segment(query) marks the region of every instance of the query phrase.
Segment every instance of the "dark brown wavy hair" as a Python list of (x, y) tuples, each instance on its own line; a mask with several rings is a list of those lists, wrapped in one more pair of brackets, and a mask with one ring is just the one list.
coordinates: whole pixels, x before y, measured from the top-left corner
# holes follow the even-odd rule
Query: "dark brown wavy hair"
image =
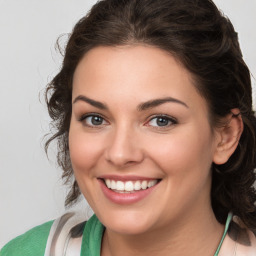
[(256, 194), (253, 185), (255, 181), (256, 153), (256, 120), (252, 107), (252, 97), (250, 73), (242, 57), (237, 34), (228, 18), (222, 14), (211, 0), (102, 0), (93, 6), (89, 13), (76, 24), (70, 36), (65, 50), (63, 63), (60, 71), (46, 88), (46, 97), (49, 113), (56, 131), (46, 142), (46, 150), (52, 140), (57, 139), (58, 149), (57, 161), (63, 170), (63, 177), (65, 182), (71, 184), (71, 189), (66, 199), (66, 207), (76, 202), (80, 193), (77, 183), (74, 179), (69, 153), (68, 139), (72, 107), (71, 103), (73, 74), (79, 62), (90, 49), (99, 46), (110, 46), (144, 44), (154, 46), (169, 52), (185, 66), (192, 74), (196, 82), (196, 87), (201, 95), (207, 100), (211, 118), (211, 124), (214, 128), (220, 119), (230, 113), (232, 108), (239, 108), (244, 125), (244, 130), (241, 136), (238, 147), (227, 163), (220, 165), (212, 164), (212, 189), (211, 193), (213, 210), (219, 222), (224, 223), (228, 212), (230, 211), (239, 216), (250, 229), (256, 232), (256, 210), (255, 206)]

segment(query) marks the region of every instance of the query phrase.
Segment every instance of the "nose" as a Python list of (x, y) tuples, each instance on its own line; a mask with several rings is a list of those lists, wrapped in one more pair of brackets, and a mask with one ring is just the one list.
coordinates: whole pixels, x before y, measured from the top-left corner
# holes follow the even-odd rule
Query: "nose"
[(113, 131), (110, 137), (109, 138), (107, 147), (105, 151), (105, 160), (119, 168), (124, 168), (131, 165), (139, 163), (143, 161), (144, 155), (142, 147), (143, 146), (138, 143), (138, 135), (133, 129), (129, 129), (126, 127), (120, 127)]

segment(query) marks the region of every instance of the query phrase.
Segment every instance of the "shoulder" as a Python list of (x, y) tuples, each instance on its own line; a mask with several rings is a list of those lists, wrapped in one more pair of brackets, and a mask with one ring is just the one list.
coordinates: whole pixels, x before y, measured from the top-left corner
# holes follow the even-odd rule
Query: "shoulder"
[(96, 215), (93, 215), (87, 222), (85, 226), (84, 235), (83, 234), (82, 248), (81, 246), (82, 251), (87, 253), (87, 255), (100, 255), (102, 239), (104, 232), (105, 228), (101, 223), (97, 217)]
[(222, 256), (236, 255), (237, 256), (256, 256), (256, 238), (254, 233), (248, 229), (240, 219), (236, 216), (234, 216), (229, 226), (227, 234), (225, 238), (219, 255)]
[(0, 252), (0, 256), (24, 256), (22, 255), (31, 256), (35, 256), (35, 255), (39, 256), (44, 255), (44, 253), (48, 237), (53, 221), (49, 221), (49, 222), (43, 224), (39, 226), (37, 226), (12, 240), (3, 247)]

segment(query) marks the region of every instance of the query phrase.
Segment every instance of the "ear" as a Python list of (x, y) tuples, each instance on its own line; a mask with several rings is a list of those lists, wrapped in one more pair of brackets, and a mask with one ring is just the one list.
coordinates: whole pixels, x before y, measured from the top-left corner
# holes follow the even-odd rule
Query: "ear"
[(215, 151), (213, 157), (213, 162), (216, 164), (220, 165), (226, 163), (232, 154), (233, 154), (237, 147), (242, 133), (243, 131), (243, 123), (241, 115), (239, 109), (232, 109), (230, 114), (227, 115), (224, 119), (224, 125), (221, 127), (216, 129), (217, 136), (216, 137), (216, 146)]

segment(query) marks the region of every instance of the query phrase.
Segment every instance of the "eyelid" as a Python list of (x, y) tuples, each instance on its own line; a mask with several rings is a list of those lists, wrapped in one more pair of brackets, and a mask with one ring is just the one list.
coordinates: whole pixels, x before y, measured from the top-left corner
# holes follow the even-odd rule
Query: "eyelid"
[[(169, 115), (165, 114), (153, 114), (155, 115), (151, 115), (144, 124), (146, 126), (153, 127), (151, 128), (158, 129), (167, 129), (177, 124), (179, 124), (178, 123), (177, 119)], [(107, 119), (104, 115), (98, 113), (92, 112), (81, 115), (78, 119), (78, 121), (84, 123), (83, 125), (88, 127), (91, 128), (101, 128), (109, 123)], [(102, 118), (105, 123), (97, 125), (91, 125), (84, 122), (85, 119), (89, 117), (98, 117)], [(170, 123), (168, 125), (160, 126), (161, 125), (157, 126), (149, 125), (149, 122), (157, 118), (163, 118), (167, 119)]]
[(78, 121), (84, 123), (84, 127), (85, 126), (92, 128), (101, 128), (101, 127), (106, 125), (107, 124), (96, 125), (89, 125), (84, 122), (86, 118), (91, 117), (99, 117), (103, 119), (103, 122), (106, 122), (108, 124), (109, 123), (104, 116), (98, 113), (92, 112), (91, 113), (87, 113), (82, 115), (79, 117)]
[(151, 121), (156, 118), (166, 118), (169, 122), (170, 120), (171, 124), (165, 126), (150, 126), (152, 127), (158, 129), (165, 129), (169, 128), (174, 125), (178, 124), (178, 123), (177, 119), (171, 116), (164, 114), (154, 114), (154, 115), (149, 117), (148, 121), (146, 123), (147, 126), (149, 126), (151, 125), (148, 125), (150, 121)]
[(91, 116), (95, 116), (103, 118), (105, 121), (106, 119), (107, 118), (103, 115), (95, 112), (90, 112), (83, 114), (79, 115), (78, 121), (82, 121), (83, 120), (87, 117)]

